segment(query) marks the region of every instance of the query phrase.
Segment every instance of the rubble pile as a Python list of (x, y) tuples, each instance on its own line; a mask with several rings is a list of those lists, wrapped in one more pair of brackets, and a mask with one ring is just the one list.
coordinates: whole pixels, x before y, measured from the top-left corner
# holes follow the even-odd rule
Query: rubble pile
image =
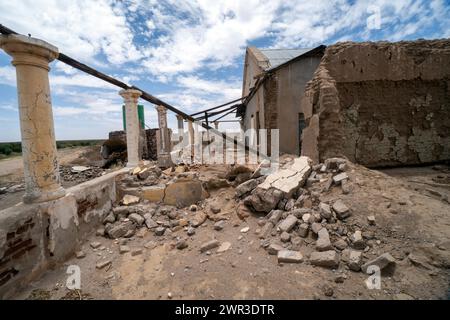
[(73, 182), (77, 184), (96, 178), (105, 174), (105, 170), (99, 167), (89, 166), (91, 167), (79, 166), (60, 166), (60, 176), (63, 181), (69, 182)]
[(342, 262), (352, 271), (366, 270), (369, 265), (376, 264), (382, 269), (395, 266), (395, 259), (388, 253), (384, 253), (373, 261), (369, 261), (365, 258), (376, 240), (376, 221), (374, 216), (368, 216), (366, 225), (360, 225), (351, 221), (352, 209), (349, 204), (340, 199), (329, 202), (321, 202), (321, 195), (327, 192), (332, 188), (339, 188), (342, 194), (347, 194), (351, 192), (348, 169), (350, 164), (346, 159), (334, 158), (328, 159), (322, 164), (312, 166), (310, 160), (306, 157), (300, 157), (289, 162), (279, 170), (267, 176), (248, 180), (236, 187), (236, 196), (241, 202), (237, 210), (246, 210), (246, 214), (237, 214), (243, 219), (249, 216), (251, 211), (266, 215), (259, 219), (258, 223), (260, 227), (257, 231), (262, 246), (271, 255), (277, 255), (278, 263), (298, 263), (307, 261), (312, 265), (328, 268), (337, 269)]

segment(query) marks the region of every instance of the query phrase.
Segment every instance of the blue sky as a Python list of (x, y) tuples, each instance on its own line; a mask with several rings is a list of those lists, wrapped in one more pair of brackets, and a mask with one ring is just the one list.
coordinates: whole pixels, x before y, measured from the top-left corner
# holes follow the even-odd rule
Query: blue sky
[[(430, 39), (450, 37), (450, 0), (370, 0), (325, 0), (268, 1), (176, 0), (156, 1), (150, 0), (116, 1), (103, 0), (93, 1), (20, 0), (16, 1), (0, 0), (0, 22), (18, 32), (42, 39), (56, 45), (61, 52), (131, 84), (138, 86), (186, 112), (191, 113), (240, 97), (245, 47), (251, 45), (264, 48), (290, 48), (309, 47), (349, 40), (358, 41)], [(99, 138), (106, 138), (109, 131), (122, 129), (121, 108), (122, 100), (118, 94), (119, 89), (73, 69), (59, 62), (52, 62), (50, 76), (56, 135), (57, 140)], [(8, 56), (0, 49), (0, 141), (20, 141), (20, 133), (17, 106), (15, 71)], [(151, 127), (157, 127), (155, 107), (142, 100), (145, 107), (146, 123)], [(380, 28), (372, 28), (370, 23), (376, 15), (380, 13)], [(175, 115), (168, 112), (169, 126), (176, 127)]]

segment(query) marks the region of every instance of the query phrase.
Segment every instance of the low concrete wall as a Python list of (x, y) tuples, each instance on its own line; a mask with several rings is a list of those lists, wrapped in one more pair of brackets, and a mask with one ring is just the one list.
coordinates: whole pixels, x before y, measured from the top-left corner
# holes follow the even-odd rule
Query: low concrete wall
[(66, 196), (60, 199), (45, 203), (27, 205), (22, 203), (4, 210), (0, 211), (0, 298), (4, 299), (13, 294), (15, 290), (42, 274), (48, 268), (64, 261), (73, 255), (83, 241), (102, 221), (109, 212), (116, 199), (116, 180), (118, 176), (125, 173), (129, 169), (122, 169), (68, 189)]

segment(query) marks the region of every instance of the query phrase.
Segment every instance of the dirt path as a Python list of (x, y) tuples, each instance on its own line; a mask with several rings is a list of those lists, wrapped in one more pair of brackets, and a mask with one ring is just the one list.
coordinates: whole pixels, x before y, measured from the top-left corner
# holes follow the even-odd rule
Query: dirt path
[[(80, 298), (65, 287), (67, 265), (78, 265), (81, 270), (81, 293), (83, 298), (104, 299), (339, 299), (447, 299), (449, 295), (450, 239), (450, 204), (441, 197), (449, 197), (448, 189), (427, 186), (428, 191), (411, 185), (407, 180), (414, 179), (432, 180), (448, 174), (426, 168), (417, 176), (417, 172), (412, 169), (387, 172), (397, 178), (390, 177), (379, 171), (371, 171), (355, 165), (349, 172), (352, 187), (350, 194), (343, 194), (340, 187), (333, 187), (330, 191), (320, 195), (320, 201), (331, 201), (341, 199), (351, 206), (352, 215), (345, 224), (351, 233), (356, 229), (361, 229), (369, 247), (363, 254), (365, 262), (387, 252), (396, 259), (397, 264), (394, 275), (382, 276), (381, 290), (369, 290), (365, 284), (368, 274), (350, 271), (342, 261), (337, 271), (311, 265), (307, 258), (314, 247), (315, 239), (311, 234), (303, 239), (300, 250), (305, 257), (305, 261), (298, 264), (278, 264), (276, 255), (270, 255), (263, 248), (258, 233), (264, 215), (252, 215), (242, 222), (236, 214), (236, 204), (233, 187), (220, 189), (199, 205), (206, 212), (212, 203), (228, 216), (222, 230), (218, 231), (213, 228), (214, 222), (208, 220), (195, 230), (195, 235), (186, 237), (186, 230), (181, 229), (168, 235), (157, 236), (144, 227), (133, 237), (126, 241), (131, 250), (140, 249), (143, 253), (119, 253), (119, 241), (93, 235), (81, 246), (87, 257), (80, 259), (73, 258), (57, 269), (53, 270), (21, 292), (16, 298), (44, 297), (49, 299)], [(216, 248), (201, 254), (199, 246), (214, 238), (222, 243), (228, 242), (232, 245), (226, 252), (218, 253)], [(201, 175), (208, 176), (221, 174), (224, 168), (210, 167), (199, 169)], [(188, 247), (182, 250), (176, 249), (175, 244), (180, 237), (187, 239)], [(102, 269), (95, 268), (97, 262), (111, 259), (111, 265)], [(367, 215), (376, 216), (376, 226), (368, 226)], [(101, 242), (100, 248), (94, 249), (89, 245), (94, 242)], [(186, 208), (179, 211), (187, 216), (194, 214)], [(241, 232), (244, 227), (250, 227), (248, 232)]]

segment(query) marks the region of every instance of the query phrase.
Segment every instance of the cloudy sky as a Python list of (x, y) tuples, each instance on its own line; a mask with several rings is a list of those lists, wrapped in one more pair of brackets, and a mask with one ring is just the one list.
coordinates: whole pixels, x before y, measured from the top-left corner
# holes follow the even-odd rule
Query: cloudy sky
[[(191, 113), (240, 97), (245, 47), (251, 45), (264, 48), (291, 48), (310, 47), (347, 40), (361, 41), (445, 38), (450, 37), (450, 2), (446, 0), (313, 0), (260, 0), (132, 0), (128, 1), (92, 0), (20, 0), (14, 1), (0, 0), (0, 23), (18, 32), (42, 39), (58, 47), (61, 52), (131, 84), (138, 86), (186, 112)], [(121, 129), (121, 99), (116, 88), (59, 62), (52, 62), (50, 79), (57, 140), (73, 139), (106, 138), (108, 131)], [(17, 105), (15, 71), (8, 56), (0, 49), (0, 141), (20, 141), (20, 134)], [(156, 112), (151, 104), (143, 102), (146, 112), (146, 124), (156, 128)], [(175, 115), (169, 112), (169, 124), (175, 127)], [(381, 17), (379, 29), (374, 23), (378, 11)]]

